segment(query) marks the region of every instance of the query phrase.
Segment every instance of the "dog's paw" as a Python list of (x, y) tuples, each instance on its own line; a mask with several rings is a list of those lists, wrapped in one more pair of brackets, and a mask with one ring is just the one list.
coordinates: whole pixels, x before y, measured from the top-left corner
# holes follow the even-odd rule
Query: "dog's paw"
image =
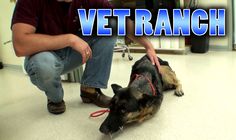
[(179, 97), (183, 96), (184, 94), (185, 93), (181, 90), (175, 90), (175, 93), (174, 94)]

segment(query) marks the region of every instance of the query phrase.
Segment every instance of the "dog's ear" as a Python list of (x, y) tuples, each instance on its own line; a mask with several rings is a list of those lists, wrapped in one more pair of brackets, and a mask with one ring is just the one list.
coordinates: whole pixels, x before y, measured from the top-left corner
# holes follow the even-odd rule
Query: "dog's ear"
[(113, 90), (114, 93), (116, 94), (120, 88), (122, 88), (120, 85), (116, 84), (112, 84), (111, 86)]

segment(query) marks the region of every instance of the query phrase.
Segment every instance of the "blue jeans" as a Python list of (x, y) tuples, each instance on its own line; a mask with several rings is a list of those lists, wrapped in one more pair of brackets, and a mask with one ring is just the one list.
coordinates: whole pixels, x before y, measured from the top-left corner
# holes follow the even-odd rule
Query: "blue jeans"
[[(47, 98), (56, 103), (62, 101), (64, 94), (61, 82), (60, 76), (76, 68), (82, 64), (82, 58), (80, 54), (69, 47), (63, 49), (55, 51), (51, 51), (41, 52), (25, 58), (25, 69), (29, 76), (32, 83), (38, 87), (38, 88), (46, 93)], [(81, 84), (91, 87), (98, 88), (107, 88), (107, 85), (110, 73), (111, 66), (113, 53), (113, 49), (116, 41), (116, 36), (112, 37), (90, 37), (82, 38), (87, 42), (91, 48), (92, 52), (92, 58), (87, 61), (86, 65), (81, 82)]]

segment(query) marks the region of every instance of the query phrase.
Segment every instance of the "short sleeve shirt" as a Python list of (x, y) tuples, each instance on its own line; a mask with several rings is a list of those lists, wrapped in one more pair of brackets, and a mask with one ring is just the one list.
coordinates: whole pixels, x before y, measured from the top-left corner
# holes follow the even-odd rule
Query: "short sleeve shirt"
[(29, 24), (35, 27), (36, 29), (36, 33), (39, 33), (51, 35), (56, 35), (68, 33), (74, 33), (74, 34), (78, 33), (79, 25), (80, 27), (78, 18), (77, 9), (82, 8), (86, 9), (95, 8), (93, 9), (102, 8), (112, 8), (112, 5), (106, 0), (74, 0), (70, 3), (64, 2), (59, 2), (56, 0), (18, 0), (13, 14), (12, 21), (12, 25), (18, 23), (24, 23)]

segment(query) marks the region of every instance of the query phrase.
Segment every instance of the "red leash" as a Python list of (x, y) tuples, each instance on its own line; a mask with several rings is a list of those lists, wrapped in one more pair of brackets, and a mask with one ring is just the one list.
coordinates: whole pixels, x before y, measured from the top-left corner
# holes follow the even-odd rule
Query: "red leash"
[(108, 112), (110, 112), (110, 110), (108, 109), (105, 109), (101, 110), (94, 112), (90, 114), (90, 117), (95, 118), (93, 117), (98, 117)]

